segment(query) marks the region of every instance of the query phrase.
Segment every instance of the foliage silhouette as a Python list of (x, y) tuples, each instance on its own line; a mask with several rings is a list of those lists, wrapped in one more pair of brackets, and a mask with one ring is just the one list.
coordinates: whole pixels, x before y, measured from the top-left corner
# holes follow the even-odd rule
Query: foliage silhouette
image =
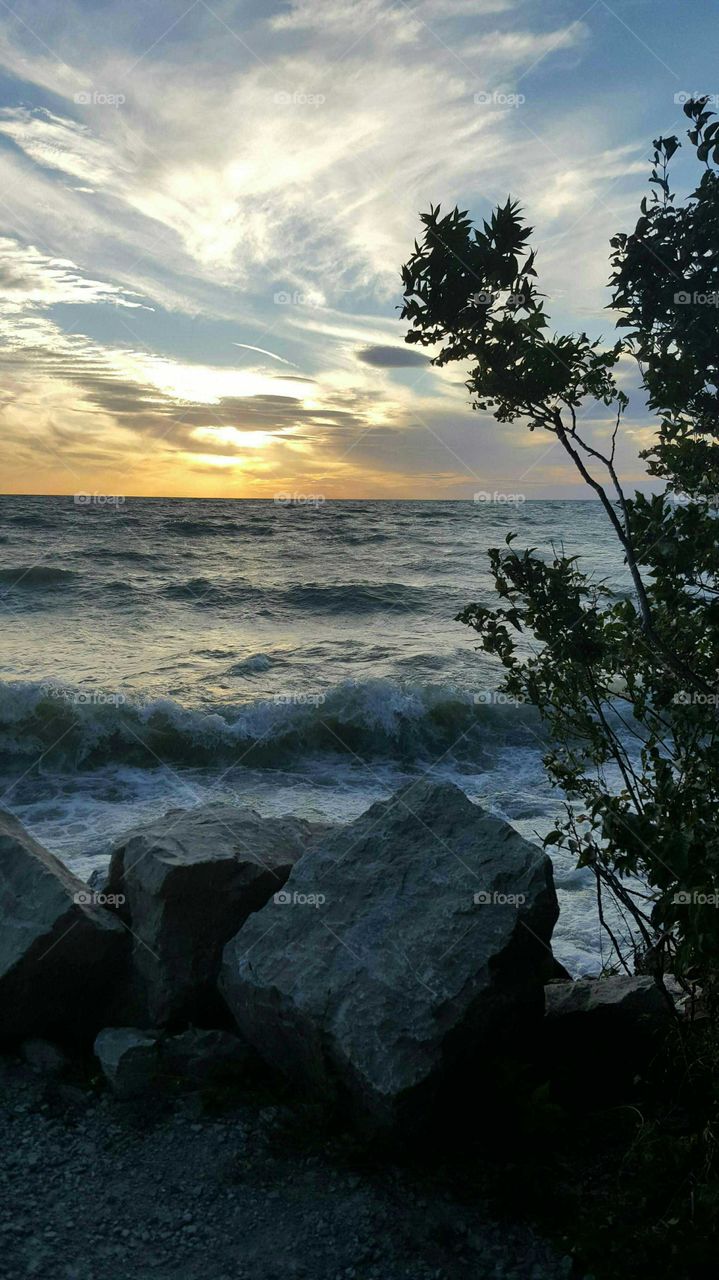
[[(695, 190), (681, 202), (670, 191), (668, 169), (680, 141), (661, 137), (654, 142), (650, 198), (644, 198), (635, 230), (612, 239), (611, 303), (624, 334), (610, 346), (581, 334), (551, 335), (522, 209), (510, 198), (479, 228), (457, 207), (445, 215), (438, 206), (422, 216), (425, 234), (402, 271), (407, 342), (441, 347), (433, 363), (469, 362), (468, 388), (474, 408), (491, 411), (499, 423), (519, 421), (554, 436), (599, 500), (622, 549), (632, 588), (623, 594), (587, 577), (576, 559), (555, 550), (550, 560), (513, 546), (514, 535), (489, 553), (500, 607), (471, 603), (457, 617), (478, 632), (482, 648), (504, 666), (503, 691), (538, 708), (554, 743), (544, 759), (550, 779), (565, 792), (564, 813), (544, 843), (568, 848), (596, 874), (600, 915), (621, 964), (662, 974), (669, 968), (686, 977), (714, 972), (719, 951), (719, 733), (719, 445), (719, 127), (703, 98), (686, 103), (690, 139), (703, 172)], [(655, 441), (643, 454), (651, 474), (665, 482), (661, 494), (627, 496), (615, 468), (616, 445), (628, 399), (618, 382), (620, 361), (635, 360), (657, 428)], [(582, 434), (581, 417), (598, 409), (611, 419), (604, 448)], [(603, 906), (607, 889), (618, 908), (611, 924)], [(532, 639), (532, 657), (519, 657), (519, 636)]]

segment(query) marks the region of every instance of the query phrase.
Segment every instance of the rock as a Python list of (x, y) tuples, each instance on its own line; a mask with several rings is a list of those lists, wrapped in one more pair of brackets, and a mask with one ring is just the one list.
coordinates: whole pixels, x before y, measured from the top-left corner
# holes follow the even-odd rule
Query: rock
[(639, 1020), (665, 1020), (671, 1015), (671, 1008), (657, 983), (649, 976), (616, 975), (606, 977), (564, 982), (553, 982), (545, 988), (545, 1012), (548, 1019), (568, 1018), (578, 1015), (596, 1017), (603, 1023), (608, 1019), (630, 1019), (633, 1023)]
[(14, 817), (0, 810), (0, 1039), (7, 1044), (29, 1037), (90, 1039), (104, 1020), (101, 1011), (109, 988), (120, 969), (126, 936), (123, 926), (111, 913), (94, 904), (91, 891), (53, 855), (34, 840)]
[(139, 1030), (135, 1028), (113, 1028), (102, 1029), (95, 1041), (94, 1050), (104, 1074), (114, 1093), (121, 1098), (131, 1098), (140, 1096), (156, 1088), (160, 1079), (159, 1033)]
[(103, 1029), (96, 1038), (94, 1050), (106, 1079), (117, 1096), (125, 1098), (137, 1097), (154, 1091), (171, 1081), (195, 1085), (236, 1081), (242, 1074), (250, 1056), (248, 1048), (235, 1034), (222, 1030), (205, 1030), (192, 1028), (178, 1035), (164, 1035), (158, 1029), (149, 1031), (131, 1027), (111, 1028)]
[(304, 1090), (330, 1099), (346, 1097), (377, 1125), (388, 1125), (427, 1108), (434, 1094), (472, 1088), (472, 1107), (477, 1108), (476, 1081), (466, 1085), (503, 1027), (530, 1026), (523, 1019), (541, 1020), (544, 962), (558, 910), (549, 858), (503, 822), (485, 813), (452, 784), (422, 781), (373, 806), (350, 826), (333, 832), (297, 863), (282, 893), (249, 920), (225, 948), (220, 985), (242, 1033), (270, 1065), (291, 1076)]
[(652, 976), (617, 975), (597, 978), (582, 978), (572, 982), (553, 982), (545, 988), (544, 1052), (547, 1074), (553, 1082), (553, 1092), (563, 1103), (584, 1105), (599, 1096), (608, 1103), (629, 1097), (636, 1077), (644, 1070), (658, 1043), (672, 1024), (672, 1001), (677, 987), (673, 979), (668, 980), (669, 1001)]
[(160, 1047), (162, 1072), (195, 1084), (229, 1081), (242, 1075), (250, 1055), (249, 1049), (238, 1036), (223, 1030), (205, 1030), (192, 1028), (182, 1033), (164, 1037)]
[(25, 1041), (21, 1047), (21, 1055), (23, 1059), (37, 1074), (45, 1076), (59, 1076), (65, 1071), (69, 1064), (68, 1058), (58, 1046), (48, 1041), (41, 1039), (31, 1039)]
[(89, 876), (87, 882), (88, 887), (97, 894), (106, 892), (108, 883), (108, 867), (98, 868), (93, 870)]
[(546, 960), (544, 984), (554, 984), (561, 982), (572, 982), (572, 976), (563, 964), (553, 955), (548, 955)]
[(228, 1016), (215, 988), (223, 946), (247, 918), (283, 886), (295, 861), (326, 827), (294, 818), (262, 818), (252, 810), (213, 802), (192, 810), (173, 810), (147, 826), (131, 832), (112, 853), (107, 888), (108, 895), (124, 896), (123, 912), (133, 935), (130, 1009), (138, 1022), (165, 1027), (189, 1022), (212, 1027)]

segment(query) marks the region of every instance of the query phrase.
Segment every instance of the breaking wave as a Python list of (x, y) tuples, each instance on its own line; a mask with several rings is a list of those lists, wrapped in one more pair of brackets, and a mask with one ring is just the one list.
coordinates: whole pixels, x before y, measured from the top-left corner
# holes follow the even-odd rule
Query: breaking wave
[(120, 694), (48, 683), (10, 682), (0, 684), (0, 758), (6, 762), (42, 759), (42, 768), (57, 766), (85, 769), (115, 762), (153, 769), (165, 762), (199, 767), (241, 759), (244, 766), (293, 768), (309, 757), (325, 754), (358, 756), (364, 761), (436, 759), (441, 756), (485, 766), (492, 750), (512, 743), (536, 746), (538, 725), (533, 708), (519, 705), (477, 702), (472, 694), (440, 684), (404, 684), (380, 678), (342, 683), (320, 693), (287, 692), (244, 704), (192, 709), (164, 697), (139, 701)]

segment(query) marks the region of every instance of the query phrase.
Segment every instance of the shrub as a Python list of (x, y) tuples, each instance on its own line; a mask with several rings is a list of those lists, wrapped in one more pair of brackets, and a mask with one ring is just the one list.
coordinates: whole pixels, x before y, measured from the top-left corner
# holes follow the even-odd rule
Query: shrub
[[(469, 362), (468, 388), (474, 408), (491, 411), (499, 423), (519, 421), (553, 435), (599, 500), (621, 548), (632, 585), (627, 594), (585, 575), (576, 558), (555, 551), (550, 559), (513, 546), (515, 534), (489, 553), (499, 607), (473, 602), (458, 615), (504, 667), (502, 690), (537, 706), (553, 744), (544, 759), (551, 779), (564, 792), (564, 812), (544, 843), (568, 848), (596, 874), (600, 914), (624, 967), (629, 967), (626, 938), (617, 936), (602, 907), (608, 889), (626, 920), (635, 964), (661, 974), (668, 966), (686, 976), (714, 971), (719, 943), (719, 739), (716, 726), (719, 701), (719, 445), (719, 128), (702, 99), (686, 103), (690, 140), (702, 171), (697, 188), (681, 202), (670, 191), (668, 167), (680, 144), (675, 136), (655, 140), (650, 197), (643, 200), (635, 230), (612, 239), (611, 303), (624, 333), (613, 345), (578, 334), (551, 334), (522, 211), (510, 198), (479, 228), (459, 208), (443, 215), (439, 206), (422, 215), (424, 235), (402, 272), (407, 342), (441, 347), (433, 363)], [(643, 454), (650, 473), (664, 482), (661, 494), (627, 496), (615, 468), (616, 445), (628, 399), (617, 383), (618, 364), (629, 357), (636, 361), (649, 408), (656, 418), (656, 440)], [(588, 439), (580, 424), (583, 413), (598, 406), (611, 417), (612, 432), (605, 448)], [(520, 656), (519, 636), (533, 640), (532, 657)]]

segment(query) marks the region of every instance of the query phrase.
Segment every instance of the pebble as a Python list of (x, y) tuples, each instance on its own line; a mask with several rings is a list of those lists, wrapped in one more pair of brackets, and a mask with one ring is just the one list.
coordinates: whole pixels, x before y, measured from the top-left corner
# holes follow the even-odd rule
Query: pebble
[[(8, 1070), (0, 1058), (0, 1128), (18, 1131), (0, 1146), (0, 1277), (7, 1280), (27, 1274), (44, 1280), (140, 1280), (147, 1274), (162, 1280), (427, 1280), (484, 1280), (494, 1273), (498, 1280), (568, 1280), (567, 1258), (559, 1258), (525, 1227), (491, 1223), (484, 1209), (470, 1210), (443, 1187), (418, 1191), (406, 1169), (389, 1167), (366, 1176), (346, 1171), (344, 1146), (327, 1140), (303, 1153), (295, 1140), (283, 1146), (284, 1125), (294, 1118), (288, 1108), (243, 1106), (241, 1114), (197, 1119), (198, 1096), (191, 1107), (182, 1099), (158, 1122), (149, 1114), (141, 1124), (122, 1104), (104, 1099), (101, 1106), (79, 1088), (80, 1099), (41, 1114), (23, 1092), (23, 1066)], [(436, 1268), (438, 1224), (449, 1216), (455, 1225), (456, 1256), (451, 1244), (444, 1247), (445, 1266)], [(431, 1240), (431, 1264), (424, 1252)]]

